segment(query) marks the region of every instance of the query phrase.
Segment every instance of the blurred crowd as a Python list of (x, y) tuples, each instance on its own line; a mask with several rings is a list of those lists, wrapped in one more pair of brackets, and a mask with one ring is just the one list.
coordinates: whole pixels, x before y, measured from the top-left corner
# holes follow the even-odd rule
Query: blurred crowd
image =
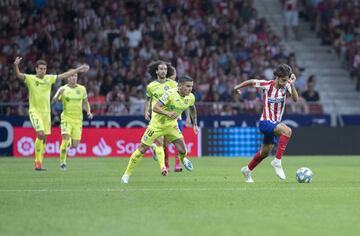
[[(146, 73), (146, 64), (155, 59), (161, 59), (171, 63), (176, 67), (178, 75), (188, 74), (194, 78), (196, 101), (205, 104), (199, 106), (199, 114), (214, 114), (232, 115), (242, 113), (259, 113), (261, 108), (260, 95), (259, 91), (250, 89), (240, 95), (233, 92), (234, 85), (250, 78), (265, 79), (273, 79), (272, 69), (279, 63), (288, 63), (298, 77), (297, 86), (302, 94), (304, 102), (289, 109), (289, 113), (308, 112), (306, 101), (312, 96), (311, 87), (316, 84), (301, 75), (302, 68), (297, 67), (295, 55), (286, 53), (279, 37), (273, 33), (265, 18), (259, 18), (251, 0), (231, 0), (227, 1), (207, 0), (156, 1), (136, 0), (132, 1), (92, 0), (69, 1), (65, 0), (0, 0), (0, 102), (27, 102), (27, 90), (23, 83), (15, 78), (12, 68), (12, 62), (17, 54), (24, 58), (20, 68), (24, 73), (34, 73), (34, 62), (39, 59), (48, 61), (48, 73), (61, 73), (82, 63), (88, 63), (91, 68), (89, 72), (80, 76), (79, 83), (87, 87), (89, 100), (96, 115), (142, 115), (146, 86), (152, 78)], [(3, 106), (0, 113), (8, 115), (14, 114), (27, 115), (23, 105), (16, 106)], [(54, 115), (61, 110), (61, 104), (53, 105)], [(59, 81), (54, 87), (53, 92), (61, 85)]]
[(312, 29), (317, 31), (324, 45), (332, 45), (335, 49), (344, 67), (351, 72), (351, 76), (356, 79), (356, 90), (360, 92), (360, 0), (304, 0), (303, 1), (306, 6), (306, 11), (304, 11), (305, 16), (311, 21)]

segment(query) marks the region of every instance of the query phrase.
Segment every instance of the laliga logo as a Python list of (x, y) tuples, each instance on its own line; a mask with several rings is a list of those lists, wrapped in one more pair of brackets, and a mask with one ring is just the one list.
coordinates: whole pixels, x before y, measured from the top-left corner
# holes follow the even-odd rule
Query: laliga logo
[(95, 155), (98, 156), (105, 156), (111, 153), (112, 151), (111, 147), (107, 145), (104, 139), (102, 137), (99, 142), (96, 146), (94, 146), (92, 150)]
[(17, 146), (19, 153), (25, 156), (28, 156), (33, 154), (34, 153), (35, 145), (33, 139), (29, 137), (23, 137), (17, 142)]

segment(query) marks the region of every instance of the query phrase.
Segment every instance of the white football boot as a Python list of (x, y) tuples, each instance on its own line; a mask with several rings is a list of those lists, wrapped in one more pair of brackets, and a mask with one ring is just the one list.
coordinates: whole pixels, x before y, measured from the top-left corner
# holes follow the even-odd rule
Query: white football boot
[(246, 167), (243, 167), (242, 166), (241, 171), (245, 178), (245, 182), (248, 183), (253, 183), (254, 181), (251, 176), (251, 172), (253, 172), (247, 167), (249, 166), (244, 166)]
[(275, 158), (272, 162), (271, 160), (271, 165), (274, 167), (276, 174), (281, 180), (285, 180), (286, 178), (286, 177), (281, 164), (281, 160), (279, 160)]
[(131, 176), (127, 175), (124, 174), (121, 179), (121, 183), (124, 184), (128, 184), (129, 180), (129, 177)]
[(193, 170), (193, 166), (191, 162), (188, 158), (184, 157), (183, 161), (182, 159), (182, 164), (184, 165), (185, 169), (191, 172)]

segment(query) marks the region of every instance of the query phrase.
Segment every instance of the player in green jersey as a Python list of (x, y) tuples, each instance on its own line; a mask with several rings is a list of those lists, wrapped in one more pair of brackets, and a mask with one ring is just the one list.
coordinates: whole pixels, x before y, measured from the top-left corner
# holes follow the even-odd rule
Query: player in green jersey
[(192, 171), (193, 169), (192, 163), (186, 157), (187, 152), (183, 136), (178, 127), (177, 120), (181, 113), (188, 109), (189, 109), (191, 118), (194, 125), (194, 131), (196, 135), (198, 133), (197, 116), (195, 105), (195, 96), (191, 93), (193, 86), (193, 81), (191, 77), (187, 76), (181, 76), (178, 81), (178, 87), (167, 91), (153, 107), (153, 115), (149, 124), (141, 140), (141, 144), (139, 146), (131, 156), (124, 174), (121, 179), (121, 183), (127, 184), (135, 166), (154, 141), (159, 137), (164, 136), (169, 142), (173, 143), (178, 150), (180, 160), (184, 166), (188, 171)]
[(46, 136), (51, 133), (50, 96), (52, 86), (56, 81), (58, 79), (64, 79), (80, 72), (87, 72), (90, 66), (86, 65), (82, 65), (75, 69), (72, 69), (64, 73), (56, 75), (52, 75), (46, 74), (47, 64), (44, 60), (37, 60), (35, 67), (36, 74), (25, 74), (19, 71), (19, 65), (22, 59), (21, 57), (16, 57), (14, 64), (14, 68), (16, 77), (24, 81), (25, 85), (28, 87), (29, 95), (29, 115), (32, 125), (36, 132), (35, 149), (35, 167), (34, 169), (38, 171), (45, 170), (42, 165), (46, 144)]
[[(149, 84), (146, 89), (146, 99), (144, 115), (146, 120), (150, 120), (154, 116), (154, 112), (152, 110), (153, 107), (158, 101), (164, 93), (170, 89), (176, 88), (177, 84), (174, 80), (167, 78), (168, 66), (164, 61), (155, 61), (151, 62), (148, 66), (148, 71), (151, 76), (156, 79)], [(161, 171), (163, 176), (167, 175), (168, 170), (166, 169), (164, 161), (164, 151), (163, 147), (164, 145), (164, 141), (163, 137), (158, 137), (157, 141), (152, 146), (155, 156), (160, 166)]]
[(81, 139), (82, 130), (83, 112), (83, 105), (85, 108), (85, 110), (89, 119), (92, 119), (93, 117), (87, 97), (87, 92), (85, 87), (79, 84), (77, 84), (78, 74), (74, 74), (68, 78), (68, 84), (65, 85), (59, 88), (53, 98), (53, 102), (61, 100), (63, 107), (63, 111), (61, 114), (61, 126), (62, 142), (60, 148), (60, 169), (66, 171), (67, 169), (66, 161), (67, 155), (67, 149), (70, 143), (73, 148), (77, 147)]

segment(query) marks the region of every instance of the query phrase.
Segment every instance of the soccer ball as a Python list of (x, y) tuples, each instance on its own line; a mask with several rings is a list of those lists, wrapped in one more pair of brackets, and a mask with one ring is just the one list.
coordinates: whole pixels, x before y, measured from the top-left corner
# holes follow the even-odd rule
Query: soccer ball
[(308, 168), (307, 167), (303, 167), (299, 169), (298, 169), (296, 173), (296, 180), (300, 183), (310, 183), (312, 180), (313, 175), (312, 171)]

